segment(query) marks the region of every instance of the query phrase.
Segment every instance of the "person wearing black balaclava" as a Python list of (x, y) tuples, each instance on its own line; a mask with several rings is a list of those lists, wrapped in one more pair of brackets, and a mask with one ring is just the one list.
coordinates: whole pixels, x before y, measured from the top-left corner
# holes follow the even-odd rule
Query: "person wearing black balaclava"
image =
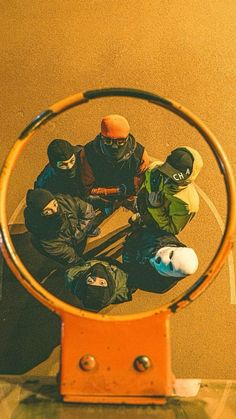
[(132, 210), (135, 200), (136, 193), (143, 180), (143, 175), (149, 164), (149, 158), (145, 149), (133, 136), (130, 132), (130, 127), (128, 121), (121, 115), (112, 114), (103, 118), (101, 122), (101, 132), (97, 135), (95, 139), (86, 144), (80, 154), (81, 168), (82, 166), (81, 176), (83, 184), (90, 201), (94, 205), (104, 210), (105, 214), (109, 215), (115, 206), (120, 203)]
[(98, 311), (110, 304), (116, 304), (132, 300), (132, 291), (129, 287), (128, 280), (128, 275), (121, 268), (117, 266), (117, 262), (112, 263), (102, 260), (93, 259), (75, 266), (67, 270), (65, 276), (65, 287), (78, 297), (78, 305), (82, 308), (93, 311)]
[(65, 265), (70, 266), (75, 264), (82, 260), (81, 256), (87, 242), (87, 238), (94, 229), (95, 215), (92, 205), (84, 201), (77, 197), (72, 197), (68, 195), (53, 195), (51, 192), (44, 189), (35, 189), (27, 191), (26, 202), (26, 207), (24, 211), (25, 225), (31, 234), (33, 245), (43, 254)]
[(81, 179), (81, 171), (79, 155), (83, 146), (73, 146), (68, 141), (61, 139), (54, 139), (49, 145), (47, 151), (49, 162), (44, 168), (37, 178), (34, 184), (34, 188), (40, 188), (48, 190), (54, 194), (68, 194), (72, 196), (84, 197), (84, 188)]

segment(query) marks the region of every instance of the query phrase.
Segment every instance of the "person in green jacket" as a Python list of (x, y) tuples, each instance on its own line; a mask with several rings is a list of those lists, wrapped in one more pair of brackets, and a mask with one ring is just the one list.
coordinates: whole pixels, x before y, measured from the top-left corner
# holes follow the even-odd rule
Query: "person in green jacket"
[(103, 260), (92, 259), (83, 263), (81, 263), (67, 270), (65, 276), (65, 287), (78, 297), (78, 306), (87, 310), (94, 311), (98, 311), (111, 304), (116, 304), (132, 300), (132, 293), (134, 290), (129, 287), (128, 278), (128, 274), (121, 268), (121, 264), (115, 260), (111, 262)]
[(138, 212), (131, 217), (130, 222), (150, 226), (155, 229), (162, 230), (176, 235), (189, 223), (198, 211), (199, 207), (199, 198), (198, 193), (194, 185), (194, 182), (203, 166), (203, 161), (197, 150), (187, 146), (182, 146), (173, 150), (164, 163), (159, 161), (154, 161), (145, 173), (145, 179), (139, 191), (137, 201)]

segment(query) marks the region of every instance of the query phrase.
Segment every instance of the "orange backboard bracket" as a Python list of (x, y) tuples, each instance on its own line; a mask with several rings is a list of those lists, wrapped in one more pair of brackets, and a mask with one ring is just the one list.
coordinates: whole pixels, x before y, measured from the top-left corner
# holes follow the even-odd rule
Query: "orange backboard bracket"
[(145, 404), (159, 404), (165, 402), (165, 397), (172, 395), (173, 383), (173, 375), (171, 369), (169, 327), (169, 313), (162, 313), (136, 320), (120, 321), (100, 321), (84, 318), (65, 313), (62, 319), (61, 366), (60, 374), (61, 378), (60, 391), (64, 401), (73, 402)]

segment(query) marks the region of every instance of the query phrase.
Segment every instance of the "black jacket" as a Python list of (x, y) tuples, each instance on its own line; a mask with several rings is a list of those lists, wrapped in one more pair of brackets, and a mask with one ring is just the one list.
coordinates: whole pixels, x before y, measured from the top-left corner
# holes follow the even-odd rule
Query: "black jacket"
[(56, 195), (55, 197), (59, 203), (60, 222), (50, 227), (50, 216), (46, 217), (38, 217), (27, 207), (24, 212), (26, 228), (31, 232), (33, 245), (43, 254), (52, 258), (63, 264), (71, 266), (81, 261), (81, 255), (86, 245), (87, 237), (88, 233), (94, 229), (95, 213), (91, 204), (89, 204), (77, 197), (72, 197), (68, 195)]

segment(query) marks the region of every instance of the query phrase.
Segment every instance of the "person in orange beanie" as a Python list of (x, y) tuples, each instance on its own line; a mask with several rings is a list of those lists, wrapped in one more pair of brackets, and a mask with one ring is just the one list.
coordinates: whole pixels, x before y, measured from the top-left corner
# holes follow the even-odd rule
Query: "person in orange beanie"
[(122, 205), (132, 210), (135, 205), (135, 197), (138, 190), (143, 181), (143, 176), (149, 165), (149, 158), (145, 149), (134, 137), (130, 132), (130, 127), (126, 118), (120, 115), (112, 114), (102, 118), (101, 125), (101, 131), (92, 141), (88, 142), (80, 153), (82, 180), (86, 190), (89, 202), (91, 202), (95, 208), (100, 208), (108, 216), (117, 206)]

